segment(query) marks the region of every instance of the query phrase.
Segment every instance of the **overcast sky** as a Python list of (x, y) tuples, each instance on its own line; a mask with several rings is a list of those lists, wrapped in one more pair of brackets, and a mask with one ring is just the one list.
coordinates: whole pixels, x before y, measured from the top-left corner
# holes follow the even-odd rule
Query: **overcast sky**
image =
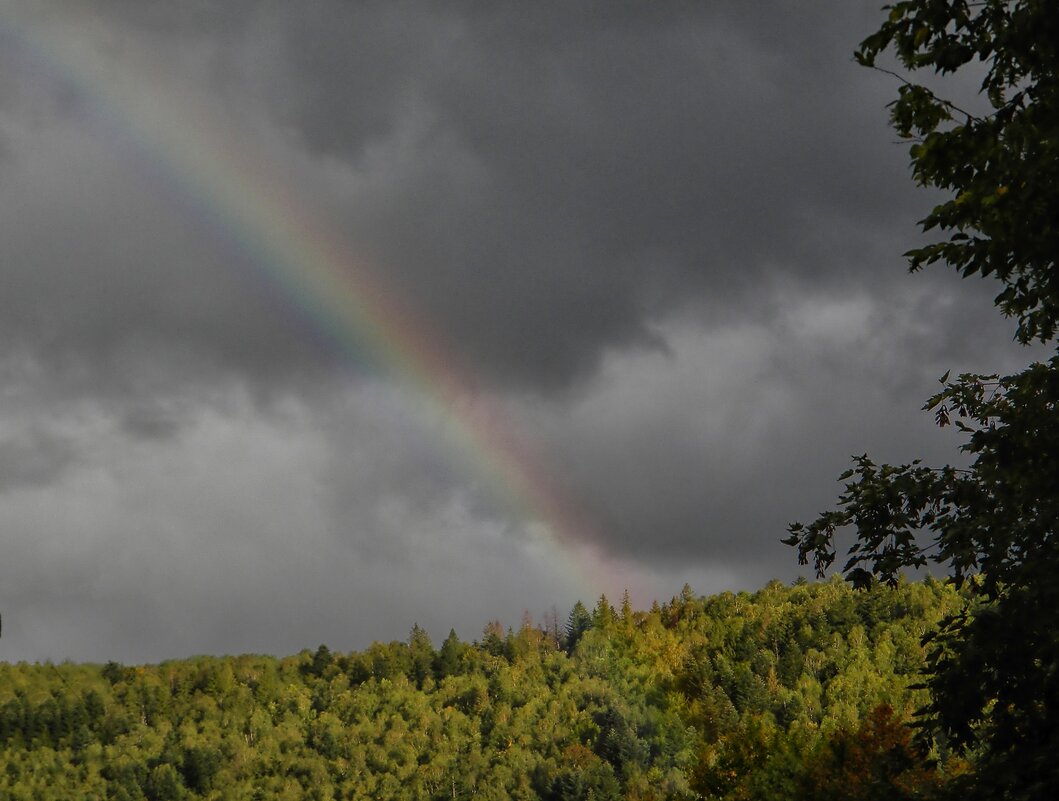
[[(340, 651), (405, 636), (416, 621), (440, 641), (451, 627), (473, 639), (491, 618), (516, 627), (527, 608), (534, 617), (629, 588), (638, 606), (672, 597), (688, 581), (700, 593), (752, 588), (807, 572), (781, 540), (790, 521), (810, 518), (833, 501), (851, 454), (949, 461), (959, 440), (918, 409), (945, 370), (998, 370), (1027, 359), (990, 303), (994, 286), (938, 272), (909, 276), (900, 255), (919, 241), (915, 225), (933, 199), (910, 182), (906, 152), (885, 123), (895, 81), (852, 64), (852, 48), (879, 23), (878, 3), (427, 3), (0, 0), (0, 660), (151, 661), (200, 653), (291, 652), (323, 642)], [(336, 302), (369, 310), (343, 319), (321, 313), (329, 294), (302, 277), (315, 270), (349, 278)]]

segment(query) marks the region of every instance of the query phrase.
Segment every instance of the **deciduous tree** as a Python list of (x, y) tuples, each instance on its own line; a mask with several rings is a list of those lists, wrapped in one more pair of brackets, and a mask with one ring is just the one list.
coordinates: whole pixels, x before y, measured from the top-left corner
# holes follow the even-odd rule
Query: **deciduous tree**
[[(974, 609), (946, 620), (936, 638), (927, 678), (933, 697), (927, 722), (954, 742), (977, 751), (977, 772), (960, 791), (981, 798), (1039, 798), (1058, 785), (1059, 628), (1053, 611), (1059, 607), (1059, 442), (1059, 356), (1008, 376), (967, 374), (942, 380), (942, 390), (925, 403), (939, 425), (959, 427), (971, 466), (881, 465), (862, 455), (842, 478), (846, 483), (836, 508), (808, 524), (792, 524), (788, 541), (822, 573), (836, 559), (836, 536), (848, 526), (856, 532), (843, 570), (858, 587), (879, 579), (894, 583), (901, 568), (941, 564), (975, 596)], [(1059, 6), (1046, 0), (910, 0), (889, 6), (887, 20), (856, 51), (858, 62), (896, 76), (901, 84), (891, 110), (892, 125), (909, 141), (914, 180), (947, 193), (922, 222), (923, 230), (940, 232), (939, 240), (907, 253), (912, 271), (933, 263), (947, 264), (962, 276), (980, 275), (998, 281), (997, 307), (1016, 322), (1015, 338), (1022, 343), (1040, 342), (1055, 350), (1059, 316)], [(936, 87), (955, 73), (980, 76), (979, 111)], [(930, 87), (913, 79), (920, 69), (942, 76)], [(896, 56), (896, 69), (883, 66), (882, 56)]]

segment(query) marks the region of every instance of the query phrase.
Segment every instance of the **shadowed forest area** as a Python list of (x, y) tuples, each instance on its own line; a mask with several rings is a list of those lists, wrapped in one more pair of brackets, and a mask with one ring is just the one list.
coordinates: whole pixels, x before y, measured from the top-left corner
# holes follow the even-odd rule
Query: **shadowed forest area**
[(861, 591), (834, 579), (823, 583), (770, 584), (758, 592), (696, 597), (691, 590), (645, 613), (600, 599), (592, 610), (577, 604), (564, 624), (534, 625), (528, 618), (517, 632), (489, 623), (476, 643), (462, 642), (453, 632), (438, 646), (416, 625), (406, 641), (375, 644), (363, 652), (336, 653), (325, 646), (282, 659), (262, 656), (202, 657), (145, 666), (53, 664), (0, 665), (0, 798), (5, 799), (413, 799), (855, 799), (920, 797), (966, 767), (944, 751), (919, 752), (907, 723), (926, 698), (920, 688), (924, 634), (964, 605), (956, 591), (934, 580)]

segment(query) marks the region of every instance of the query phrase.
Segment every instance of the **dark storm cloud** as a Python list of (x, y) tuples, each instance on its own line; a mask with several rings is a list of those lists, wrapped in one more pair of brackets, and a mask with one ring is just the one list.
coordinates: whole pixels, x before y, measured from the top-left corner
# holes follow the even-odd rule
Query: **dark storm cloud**
[(736, 578), (727, 586), (756, 586), (775, 576), (787, 580), (806, 570), (780, 542), (790, 521), (808, 520), (834, 505), (840, 486), (836, 480), (855, 454), (866, 452), (878, 461), (900, 463), (921, 457), (927, 464), (966, 463), (956, 449), (962, 439), (954, 430), (938, 430), (920, 404), (938, 388), (937, 378), (947, 370), (1013, 369), (1031, 355), (1007, 343), (1008, 325), (1000, 317), (979, 319), (977, 335), (960, 342), (934, 337), (935, 329), (965, 328), (968, 296), (938, 294), (930, 284), (856, 295), (794, 292), (790, 287), (762, 290), (775, 314), (766, 320), (752, 315), (726, 326), (703, 326), (697, 319), (671, 319), (660, 334), (671, 344), (667, 352), (626, 352), (608, 357), (597, 379), (564, 410), (526, 411), (548, 444), (560, 481), (605, 534), (606, 550), (638, 564), (652, 564), (671, 571), (694, 565), (723, 569)]
[[(1000, 369), (1027, 355), (1006, 347), (1011, 327), (991, 309), (989, 282), (960, 282), (940, 269), (909, 279), (898, 254), (919, 242), (914, 223), (932, 199), (910, 187), (905, 153), (885, 124), (894, 81), (851, 64), (851, 49), (879, 23), (876, 3), (410, 4), (337, 2), (23, 2), (0, 34), (0, 160), (0, 528), (10, 533), (0, 564), (4, 656), (154, 659), (197, 651), (290, 650), (324, 641), (343, 647), (399, 637), (416, 618), (442, 637), (451, 624), (472, 638), (490, 616), (506, 620), (639, 582), (662, 599), (688, 579), (701, 591), (748, 587), (799, 571), (780, 539), (787, 523), (829, 506), (850, 454), (868, 450), (883, 459), (952, 459), (954, 441), (917, 409), (944, 370)], [(579, 541), (559, 548), (509, 490), (522, 479), (457, 417), (379, 367), (377, 353), (345, 351), (272, 280), (216, 207), (200, 203), (165, 156), (37, 42), (56, 29), (88, 46), (101, 62), (133, 72), (157, 104), (191, 93), (206, 112), (169, 132), (178, 138), (207, 121), (268, 174), (243, 194), (279, 185), (304, 202), (299, 209), (381, 273), (475, 377), (474, 402), (497, 404), (555, 486), (598, 528), (596, 545), (615, 586), (597, 587), (568, 568)]]
[(258, 273), (250, 258), (168, 201), (167, 187), (147, 172), (143, 160), (127, 163), (101, 139), (78, 134), (83, 117), (73, 112), (64, 128), (53, 120), (38, 131), (18, 118), (10, 125), (13, 155), (0, 176), (0, 256), (4, 264), (0, 335), (7, 345), (30, 351), (67, 393), (93, 393), (110, 397), (164, 393), (189, 382), (212, 381), (229, 373), (250, 378), (262, 387), (287, 387), (309, 376), (320, 379), (320, 367), (333, 366), (334, 344), (322, 338)]
[[(230, 102), (233, 130), (247, 133), (247, 147), (262, 147), (262, 131), (281, 131), (293, 151), (269, 156), (283, 160), (305, 147), (319, 162), (377, 182), (374, 189), (338, 207), (335, 224), (449, 340), (484, 382), (540, 391), (564, 388), (592, 373), (606, 348), (659, 344), (650, 321), (687, 304), (701, 304), (706, 318), (755, 304), (758, 282), (777, 272), (809, 282), (874, 282), (882, 257), (875, 242), (910, 219), (900, 201), (909, 197), (901, 150), (884, 148), (882, 106), (892, 87), (850, 64), (849, 51), (875, 15), (843, 4), (828, 8), (726, 4), (617, 7), (423, 6), (321, 2), (312, 4), (99, 4), (95, 10), (112, 32), (108, 42), (120, 63), (122, 41), (147, 41), (164, 69)], [(244, 259), (150, 192), (133, 162), (124, 176), (107, 165), (105, 220), (86, 213), (101, 190), (72, 163), (63, 167), (95, 197), (75, 197), (62, 208), (36, 208), (33, 220), (49, 219), (51, 247), (31, 258), (33, 244), (10, 244), (8, 263), (32, 264), (13, 276), (10, 309), (31, 309), (30, 295), (77, 303), (46, 330), (56, 345), (119, 351), (130, 340), (189, 348), (265, 381), (303, 370), (328, 349), (283, 318), (283, 304), (229, 263)], [(51, 144), (56, 148), (88, 148), (93, 162), (107, 158), (107, 130)], [(15, 314), (8, 327), (44, 327)], [(43, 282), (69, 286), (68, 294), (38, 286)]]
[(394, 277), (487, 372), (533, 385), (558, 386), (594, 369), (602, 349), (649, 341), (647, 321), (682, 303), (706, 298), (711, 305), (746, 304), (761, 277), (775, 270), (820, 280), (864, 281), (875, 255), (856, 250), (853, 242), (892, 222), (905, 182), (897, 169), (901, 153), (880, 154), (872, 136), (882, 129), (883, 86), (877, 84), (879, 102), (867, 117), (863, 94), (871, 83), (850, 64), (849, 51), (871, 15), (832, 7), (822, 14), (777, 5), (752, 21), (737, 5), (658, 6), (629, 13), (551, 13), (541, 10), (414, 13), (387, 5), (372, 12), (342, 4), (327, 28), (296, 22), (283, 28), (289, 63), (298, 76), (275, 103), (309, 148), (359, 165), (388, 138), (417, 136), (426, 155), (440, 141), (474, 167), (474, 179), (464, 183), (444, 170), (423, 168), (394, 205), (364, 225), (360, 239), (379, 251)]

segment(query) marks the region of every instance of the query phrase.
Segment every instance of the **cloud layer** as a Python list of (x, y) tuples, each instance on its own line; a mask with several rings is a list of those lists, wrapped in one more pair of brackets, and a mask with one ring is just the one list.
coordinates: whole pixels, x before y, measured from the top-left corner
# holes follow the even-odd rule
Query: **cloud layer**
[[(0, 658), (156, 659), (200, 651), (288, 651), (326, 641), (338, 649), (401, 636), (416, 619), (440, 638), (451, 624), (470, 637), (491, 617), (515, 623), (520, 615), (632, 587), (642, 604), (691, 582), (702, 592), (795, 576), (794, 555), (778, 543), (787, 522), (826, 507), (850, 454), (869, 450), (884, 459), (953, 459), (953, 437), (934, 431), (917, 407), (945, 369), (1001, 369), (1027, 357), (1009, 346), (1010, 328), (991, 308), (989, 286), (934, 272), (909, 279), (898, 254), (917, 243), (914, 223), (932, 200), (909, 185), (905, 155), (884, 124), (893, 82), (851, 64), (852, 47), (877, 24), (876, 11), (835, 2), (802, 8), (731, 3), (572, 7), (308, 3), (9, 2), (0, 34), (0, 485), (0, 602), (6, 623)], [(326, 327), (259, 263), (254, 223), (233, 225), (238, 204), (278, 203), (272, 192), (377, 275), (451, 364), (467, 370), (466, 392), (508, 425), (595, 534), (558, 530), (510, 492), (520, 468), (489, 458), (487, 438), (452, 431), (467, 422), (394, 367), (394, 353)], [(220, 201), (183, 173), (182, 143), (211, 149), (208, 163), (260, 166)], [(161, 137), (135, 125), (155, 105), (176, 121)], [(112, 92), (92, 75), (127, 80), (136, 91)]]

